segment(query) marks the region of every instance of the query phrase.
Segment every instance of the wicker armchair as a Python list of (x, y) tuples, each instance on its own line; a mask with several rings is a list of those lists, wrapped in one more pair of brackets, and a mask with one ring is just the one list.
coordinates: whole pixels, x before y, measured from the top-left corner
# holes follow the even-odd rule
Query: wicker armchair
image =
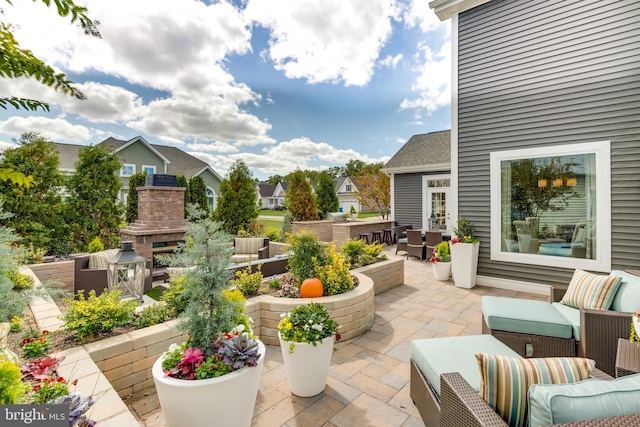
[(421, 230), (406, 230), (407, 236), (407, 259), (410, 257), (417, 257), (421, 260), (424, 260), (426, 255), (426, 243), (422, 239), (422, 234)]
[[(482, 399), (476, 391), (472, 389), (459, 373), (448, 373), (441, 376), (441, 404), (440, 427), (454, 427), (463, 426), (467, 427), (480, 426), (507, 426), (506, 422)], [(581, 426), (585, 427), (596, 426), (640, 426), (640, 414), (629, 415), (560, 424), (556, 426)], [(593, 372), (592, 377), (609, 380), (613, 379), (607, 376), (603, 376), (601, 372)]]

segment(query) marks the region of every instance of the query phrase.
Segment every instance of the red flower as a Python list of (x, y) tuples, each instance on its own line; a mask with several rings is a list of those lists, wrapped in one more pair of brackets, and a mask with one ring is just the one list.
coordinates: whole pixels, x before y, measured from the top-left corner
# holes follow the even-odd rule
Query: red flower
[(42, 333), (44, 335), (49, 334), (49, 331), (47, 330), (43, 330)]
[(460, 238), (456, 237), (451, 239), (451, 244), (455, 244), (461, 242)]
[(336, 342), (340, 340), (341, 338), (341, 336), (338, 332), (335, 336), (336, 340)]

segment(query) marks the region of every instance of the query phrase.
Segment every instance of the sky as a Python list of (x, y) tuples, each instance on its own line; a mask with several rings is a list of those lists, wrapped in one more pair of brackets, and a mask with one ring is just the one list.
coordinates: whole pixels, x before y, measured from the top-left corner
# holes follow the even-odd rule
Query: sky
[(0, 146), (6, 146), (25, 132), (37, 132), (53, 142), (91, 145), (110, 137), (127, 140), (141, 135), (148, 143), (175, 146), (206, 162), (224, 178), (235, 160), (242, 159), (258, 180), (299, 169), (321, 170), (357, 159), (367, 163), (388, 161), (412, 135), (450, 129), (450, 84), (451, 38), (450, 21), (440, 22), (425, 0), (244, 0), (222, 1), (175, 0), (75, 0), (88, 7), (91, 19), (98, 20), (102, 38), (91, 37), (39, 1), (18, 0), (2, 5), (1, 22), (13, 24), (17, 42), (73, 81), (88, 99), (80, 100), (58, 93), (32, 79), (0, 79), (1, 95), (34, 98), (50, 103), (50, 112), (0, 109)]

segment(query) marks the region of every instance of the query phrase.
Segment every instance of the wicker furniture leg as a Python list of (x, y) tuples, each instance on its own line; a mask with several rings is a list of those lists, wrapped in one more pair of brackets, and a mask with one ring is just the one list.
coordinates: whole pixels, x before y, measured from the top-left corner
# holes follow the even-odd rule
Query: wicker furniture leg
[(436, 427), (440, 425), (440, 404), (435, 393), (423, 375), (415, 364), (412, 359), (410, 362), (410, 395), (420, 414), (426, 426), (432, 426)]

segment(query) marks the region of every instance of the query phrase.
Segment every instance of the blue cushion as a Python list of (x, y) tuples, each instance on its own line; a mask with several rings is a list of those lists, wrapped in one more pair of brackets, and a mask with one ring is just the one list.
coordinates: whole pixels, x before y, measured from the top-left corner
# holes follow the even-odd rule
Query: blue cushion
[(398, 239), (398, 243), (408, 243), (408, 239), (406, 237), (404, 238), (400, 238)]
[(483, 335), (447, 337), (415, 340), (411, 341), (411, 357), (437, 394), (440, 395), (440, 377), (441, 373), (459, 372), (474, 390), (480, 391), (480, 374), (476, 357), (477, 353), (497, 354), (517, 358), (522, 358), (517, 353), (491, 335)]
[(559, 303), (555, 302), (551, 305), (571, 324), (573, 333), (573, 338), (580, 342), (580, 309), (575, 308)]
[(620, 270), (613, 270), (609, 275), (622, 277), (622, 281), (611, 305), (610, 309), (614, 311), (634, 313), (640, 306), (640, 277), (625, 272)]
[(487, 296), (482, 296), (482, 311), (488, 327), (493, 330), (562, 338), (568, 339), (573, 336), (572, 326), (550, 303), (543, 301)]
[(572, 384), (564, 384), (550, 385), (536, 384), (531, 386), (528, 393), (529, 407), (529, 427), (534, 427), (631, 414), (640, 412), (640, 373), (610, 381), (590, 379)]

